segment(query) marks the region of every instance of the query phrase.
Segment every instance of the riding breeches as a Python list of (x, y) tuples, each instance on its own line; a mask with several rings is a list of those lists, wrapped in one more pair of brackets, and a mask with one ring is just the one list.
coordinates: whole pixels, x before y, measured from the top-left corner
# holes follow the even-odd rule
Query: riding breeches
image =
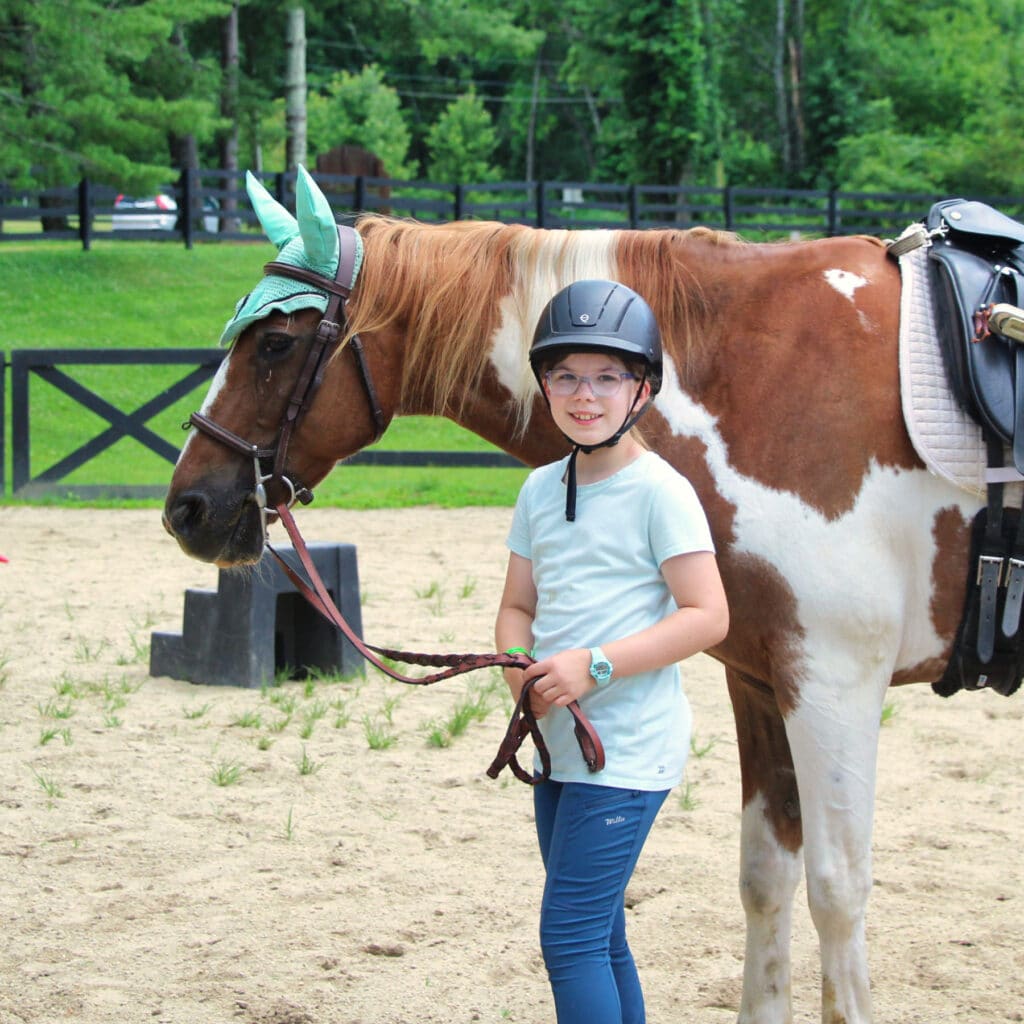
[(546, 876), (540, 921), (540, 942), (553, 993), (558, 1024), (644, 1024), (644, 1002), (638, 975), (626, 938), (624, 894), (654, 819), (668, 791), (647, 792), (576, 783), (548, 781), (534, 787), (535, 820)]

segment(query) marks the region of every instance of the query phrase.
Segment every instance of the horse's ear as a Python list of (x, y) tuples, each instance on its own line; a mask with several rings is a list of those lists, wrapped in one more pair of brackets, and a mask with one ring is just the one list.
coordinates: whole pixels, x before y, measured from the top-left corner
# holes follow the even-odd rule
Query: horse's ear
[(296, 186), (296, 208), (299, 228), (306, 256), (313, 265), (336, 266), (339, 253), (339, 242), (337, 228), (333, 213), (327, 200), (313, 179), (303, 167), (299, 165)]
[(246, 178), (246, 189), (255, 213), (271, 242), (279, 249), (299, 233), (298, 223), (288, 210), (274, 199), (259, 180), (252, 173), (247, 171)]

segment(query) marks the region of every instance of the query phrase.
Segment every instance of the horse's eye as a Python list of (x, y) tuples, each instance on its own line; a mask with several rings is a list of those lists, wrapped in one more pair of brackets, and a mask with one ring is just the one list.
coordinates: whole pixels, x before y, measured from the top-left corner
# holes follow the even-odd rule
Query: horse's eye
[(295, 341), (294, 337), (286, 333), (265, 334), (260, 338), (259, 347), (259, 354), (261, 358), (272, 360), (278, 359), (288, 354), (291, 350)]

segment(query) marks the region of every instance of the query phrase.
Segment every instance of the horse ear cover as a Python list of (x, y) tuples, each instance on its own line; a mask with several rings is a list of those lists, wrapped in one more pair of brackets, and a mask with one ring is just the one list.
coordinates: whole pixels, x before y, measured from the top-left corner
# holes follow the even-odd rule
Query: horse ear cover
[[(333, 281), (337, 271), (339, 255), (338, 231), (329, 203), (313, 179), (303, 167), (299, 167), (296, 183), (296, 218), (272, 196), (254, 175), (247, 173), (247, 191), (254, 211), (269, 239), (279, 250), (277, 261), (309, 270)], [(220, 340), (221, 345), (230, 344), (249, 326), (273, 312), (289, 313), (310, 307), (324, 313), (328, 300), (328, 293), (303, 282), (269, 273), (237, 304), (235, 313), (224, 328)], [(362, 259), (362, 241), (356, 235), (357, 250), (352, 286)]]

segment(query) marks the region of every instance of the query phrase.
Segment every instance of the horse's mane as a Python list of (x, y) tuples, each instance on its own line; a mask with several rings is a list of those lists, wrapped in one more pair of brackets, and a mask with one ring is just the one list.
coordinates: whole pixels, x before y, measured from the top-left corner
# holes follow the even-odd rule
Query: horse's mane
[(517, 366), (509, 369), (522, 427), (537, 389), (526, 356), (540, 311), (554, 293), (575, 279), (610, 275), (635, 289), (649, 302), (661, 326), (665, 346), (682, 374), (700, 333), (695, 327), (704, 306), (702, 292), (683, 256), (686, 240), (722, 245), (741, 244), (728, 234), (700, 228), (683, 231), (540, 230), (518, 225), (464, 221), (434, 226), (368, 214), (357, 223), (366, 251), (349, 310), (349, 333), (367, 333), (398, 328), (405, 335), (403, 391), (406, 400), (427, 402), (435, 413), (453, 412), (477, 388), (491, 357), (491, 340), (498, 329), (513, 333), (519, 342)]

